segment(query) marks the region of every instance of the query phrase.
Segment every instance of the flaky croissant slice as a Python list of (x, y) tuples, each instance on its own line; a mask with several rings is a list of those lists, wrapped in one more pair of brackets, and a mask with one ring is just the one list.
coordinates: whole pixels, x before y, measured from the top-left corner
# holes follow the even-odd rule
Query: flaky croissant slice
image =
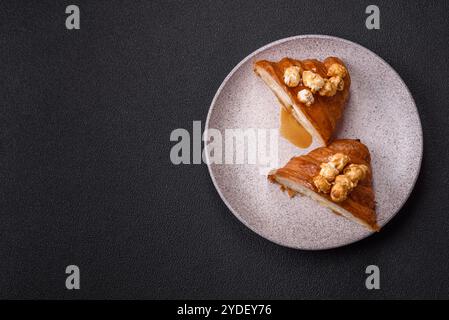
[(328, 57), (322, 62), (315, 59), (299, 60), (285, 58), (277, 62), (262, 60), (255, 62), (254, 67), (255, 72), (273, 92), (284, 107), (291, 111), (295, 118), (321, 145), (325, 146), (329, 144), (338, 123), (342, 117), (345, 105), (348, 99), (351, 82), (349, 73), (343, 61), (335, 57)]
[[(358, 140), (343, 139), (336, 140), (328, 146), (318, 148), (305, 155), (292, 158), (285, 166), (269, 173), (268, 178), (271, 182), (279, 184), (291, 194), (299, 193), (310, 197), (327, 207), (337, 214), (343, 216), (364, 226), (373, 231), (379, 230), (376, 220), (375, 205), (375, 197), (372, 182), (372, 172), (370, 154), (368, 148)], [(330, 187), (325, 187), (328, 182)], [(321, 186), (322, 181), (325, 185)]]

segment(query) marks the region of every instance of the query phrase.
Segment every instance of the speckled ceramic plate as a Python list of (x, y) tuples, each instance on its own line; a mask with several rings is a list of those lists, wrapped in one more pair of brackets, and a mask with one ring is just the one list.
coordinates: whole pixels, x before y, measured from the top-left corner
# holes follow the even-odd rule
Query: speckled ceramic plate
[[(415, 103), (408, 89), (400, 77), (385, 61), (369, 50), (355, 43), (335, 37), (316, 35), (306, 35), (288, 38), (274, 42), (252, 53), (237, 65), (225, 79), (213, 99), (206, 122), (206, 129), (219, 129), (225, 140), (225, 129), (277, 129), (279, 125), (279, 104), (270, 90), (253, 72), (253, 62), (260, 59), (278, 60), (286, 56), (299, 59), (312, 58), (324, 59), (328, 56), (337, 56), (343, 59), (349, 69), (352, 81), (349, 100), (343, 118), (334, 138), (357, 138), (367, 145), (371, 152), (378, 223), (382, 227), (400, 210), (413, 189), (420, 169), (423, 145), (421, 124)], [(223, 200), (236, 217), (253, 231), (275, 243), (294, 248), (316, 250), (343, 246), (369, 236), (372, 232), (353, 222), (334, 214), (311, 199), (299, 196), (291, 199), (284, 193), (280, 192), (279, 187), (268, 182), (259, 165), (249, 164), (242, 164), (208, 164), (213, 182)], [(278, 165), (282, 166), (293, 156), (304, 154), (317, 147), (315, 142), (308, 149), (298, 149), (279, 136), (278, 141)], [(205, 146), (208, 153), (212, 149), (209, 144)]]

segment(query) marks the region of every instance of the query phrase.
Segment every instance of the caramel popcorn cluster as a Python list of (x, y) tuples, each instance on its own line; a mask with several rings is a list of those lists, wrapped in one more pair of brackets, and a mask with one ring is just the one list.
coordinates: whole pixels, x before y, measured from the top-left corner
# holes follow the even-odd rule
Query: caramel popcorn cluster
[(337, 91), (337, 86), (332, 82), (328, 79), (325, 79), (324, 85), (319, 92), (320, 95), (323, 96), (330, 96), (328, 97), (335, 95)]
[[(337, 153), (332, 156), (329, 162), (321, 164), (321, 169), (319, 174), (314, 177), (313, 181), (319, 192), (330, 194), (331, 199), (335, 202), (341, 202), (347, 199), (350, 192), (357, 186), (359, 181), (363, 180), (366, 176), (369, 170), (367, 166), (362, 164), (351, 164), (346, 166), (350, 160), (348, 156), (340, 153)], [(339, 173), (343, 172), (343, 174)]]
[(301, 75), (302, 69), (298, 66), (291, 66), (287, 68), (286, 68), (284, 72), (284, 83), (289, 87), (295, 87), (299, 85), (301, 81)]
[(308, 88), (300, 90), (297, 95), (298, 100), (308, 106), (312, 105), (314, 102), (313, 94), (318, 93), (322, 96), (330, 97), (335, 95), (338, 91), (342, 91), (344, 88), (344, 82), (343, 78), (347, 75), (347, 70), (342, 64), (334, 63), (328, 68), (327, 73), (328, 78), (324, 78), (313, 70), (314, 71), (308, 70), (303, 71), (301, 67), (297, 66), (291, 66), (285, 69), (283, 77), (284, 83), (289, 87), (295, 87), (301, 84)]
[(323, 87), (325, 83), (323, 78), (318, 74), (312, 71), (304, 71), (303, 74), (303, 82), (306, 87), (310, 88), (310, 92), (314, 93), (318, 91)]
[(326, 163), (322, 163), (320, 167), (321, 167), (320, 173), (313, 179), (315, 185), (319, 191), (325, 193), (329, 193), (331, 189), (332, 185), (331, 184), (344, 168), (349, 161), (349, 157), (341, 153), (336, 153), (331, 157), (330, 161)]
[(335, 182), (332, 188), (330, 193), (331, 199), (335, 202), (341, 202), (347, 199), (349, 194), (357, 185), (359, 181), (363, 180), (366, 176), (369, 170), (367, 166), (362, 164), (350, 164), (344, 171), (344, 175), (339, 175), (335, 178)]
[(328, 79), (328, 80), (338, 91), (342, 91), (344, 88), (344, 80), (340, 77), (336, 76)]
[(299, 101), (303, 103), (307, 106), (309, 106), (314, 103), (314, 98), (312, 93), (310, 90), (306, 89), (303, 89), (299, 91), (297, 95)]
[(343, 78), (347, 75), (347, 71), (346, 68), (342, 65), (337, 63), (333, 63), (328, 69), (328, 73), (326, 74), (331, 77), (335, 76)]

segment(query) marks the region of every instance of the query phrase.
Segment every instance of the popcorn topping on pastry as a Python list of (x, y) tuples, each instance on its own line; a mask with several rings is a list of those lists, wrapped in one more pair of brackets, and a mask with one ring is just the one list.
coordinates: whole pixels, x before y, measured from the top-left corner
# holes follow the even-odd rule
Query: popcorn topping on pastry
[(320, 95), (323, 96), (328, 96), (330, 97), (335, 95), (337, 91), (337, 87), (334, 83), (327, 79), (324, 79), (324, 85), (319, 92)]
[(302, 76), (304, 85), (310, 88), (311, 92), (314, 93), (320, 90), (324, 85), (324, 79), (318, 74), (311, 71), (304, 71)]
[(299, 85), (301, 81), (301, 68), (297, 66), (291, 66), (285, 69), (283, 79), (285, 84), (289, 87), (295, 87)]
[(314, 98), (312, 93), (311, 91), (307, 89), (302, 89), (304, 90), (299, 91), (297, 95), (299, 101), (303, 103), (307, 106), (309, 106), (314, 103)]
[(363, 180), (366, 176), (369, 170), (367, 166), (363, 165), (351, 164), (344, 170), (344, 174), (340, 175), (335, 178), (335, 182), (331, 190), (331, 199), (335, 202), (341, 202), (347, 199), (349, 193), (357, 186), (359, 181)]
[[(321, 169), (318, 176), (313, 179), (315, 185), (319, 191), (325, 193), (329, 193), (330, 185), (336, 178), (344, 168), (349, 161), (349, 157), (347, 155), (340, 153), (336, 153), (331, 157), (329, 162), (320, 164)], [(326, 180), (327, 184), (323, 181)]]
[(342, 65), (337, 63), (333, 63), (328, 69), (327, 75), (330, 77), (337, 76), (343, 78), (347, 75), (347, 71), (345, 67)]
[(338, 91), (342, 91), (344, 88), (344, 81), (341, 77), (337, 76), (333, 76), (335, 77), (331, 77), (327, 80), (330, 82), (335, 86)]

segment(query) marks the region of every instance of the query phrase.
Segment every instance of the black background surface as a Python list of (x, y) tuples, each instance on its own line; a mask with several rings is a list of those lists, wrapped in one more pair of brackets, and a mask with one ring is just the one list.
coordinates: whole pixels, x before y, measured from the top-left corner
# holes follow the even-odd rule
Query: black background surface
[[(0, 1), (0, 298), (7, 298), (332, 298), (449, 298), (449, 293), (449, 169), (449, 105), (448, 77), (449, 1), (374, 1), (381, 9), (381, 30), (367, 30), (365, 9), (372, 1), (77, 1), (81, 11), (81, 30), (65, 29), (65, 8), (72, 1)], [(253, 233), (234, 218), (216, 192), (205, 165), (172, 165), (169, 156), (171, 131), (176, 128), (191, 129), (193, 120), (205, 121), (210, 102), (223, 79), (241, 59), (268, 42), (299, 34), (329, 34), (352, 40), (374, 51), (394, 67), (410, 88), (420, 113), (424, 134), (424, 157), (420, 176), (412, 196), (398, 215), (379, 234), (347, 247), (319, 252), (299, 251), (278, 246)], [(365, 266), (376, 263), (381, 269), (381, 291), (365, 290)], [(65, 266), (76, 264), (81, 268), (81, 291), (65, 290)]]

